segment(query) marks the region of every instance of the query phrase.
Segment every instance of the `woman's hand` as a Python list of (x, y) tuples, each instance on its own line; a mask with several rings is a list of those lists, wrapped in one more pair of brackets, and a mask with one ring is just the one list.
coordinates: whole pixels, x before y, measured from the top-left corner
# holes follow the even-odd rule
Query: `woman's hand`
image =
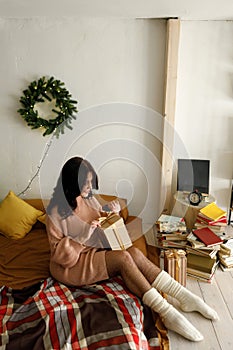
[(90, 225), (93, 230), (98, 227), (100, 227), (100, 223), (99, 220), (93, 220)]
[(97, 220), (93, 220), (90, 224), (89, 235), (91, 235), (94, 231), (96, 228), (101, 226), (99, 221)]
[(90, 239), (90, 238), (97, 227), (100, 227), (100, 222), (98, 220), (94, 220), (88, 224), (89, 228), (89, 229), (85, 237), (84, 243), (85, 242)]
[(114, 200), (108, 203), (108, 205), (109, 209), (115, 213), (119, 213), (121, 209), (120, 204), (118, 200)]

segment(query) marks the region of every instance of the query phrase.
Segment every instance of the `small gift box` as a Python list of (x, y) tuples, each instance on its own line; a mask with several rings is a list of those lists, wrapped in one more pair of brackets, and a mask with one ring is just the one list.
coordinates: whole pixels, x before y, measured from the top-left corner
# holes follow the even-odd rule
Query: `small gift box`
[(187, 266), (187, 262), (186, 253), (183, 249), (170, 249), (165, 251), (164, 256), (164, 269), (176, 280), (181, 284), (186, 287)]
[(100, 224), (101, 224), (101, 228), (103, 231), (107, 239), (112, 250), (124, 250), (132, 246), (132, 242), (129, 235), (123, 220), (120, 216), (114, 213), (110, 213), (107, 217), (103, 217), (99, 218)]

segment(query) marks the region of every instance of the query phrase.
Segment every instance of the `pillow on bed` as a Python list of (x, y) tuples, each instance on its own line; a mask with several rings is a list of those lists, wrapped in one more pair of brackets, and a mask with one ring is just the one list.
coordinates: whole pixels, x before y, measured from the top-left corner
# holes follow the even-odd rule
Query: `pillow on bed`
[(30, 231), (32, 227), (36, 222), (38, 218), (44, 214), (42, 211), (36, 209), (15, 195), (13, 191), (9, 191), (8, 195), (5, 198), (0, 205), (0, 232), (5, 236), (9, 238), (18, 239), (22, 238)]
[(46, 214), (41, 215), (43, 216), (38, 217), (38, 221), (39, 221), (45, 225), (46, 223)]

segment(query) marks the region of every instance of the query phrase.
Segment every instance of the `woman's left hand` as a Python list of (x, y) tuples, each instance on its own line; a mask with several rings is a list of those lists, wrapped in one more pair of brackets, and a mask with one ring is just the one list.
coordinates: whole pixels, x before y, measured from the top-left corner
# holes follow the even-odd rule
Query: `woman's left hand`
[(90, 225), (90, 230), (93, 232), (96, 228), (101, 226), (100, 222), (97, 220), (93, 220)]
[(109, 209), (115, 213), (119, 213), (121, 209), (120, 204), (118, 200), (114, 200), (108, 203), (108, 205)]

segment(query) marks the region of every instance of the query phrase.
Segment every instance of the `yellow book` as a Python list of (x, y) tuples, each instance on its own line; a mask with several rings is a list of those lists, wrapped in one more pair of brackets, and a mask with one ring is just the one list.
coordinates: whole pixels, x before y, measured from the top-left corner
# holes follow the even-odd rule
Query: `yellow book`
[(213, 202), (204, 207), (205, 208), (200, 209), (200, 212), (207, 217), (215, 221), (220, 219), (221, 217), (226, 216), (226, 211), (225, 211), (220, 208)]

